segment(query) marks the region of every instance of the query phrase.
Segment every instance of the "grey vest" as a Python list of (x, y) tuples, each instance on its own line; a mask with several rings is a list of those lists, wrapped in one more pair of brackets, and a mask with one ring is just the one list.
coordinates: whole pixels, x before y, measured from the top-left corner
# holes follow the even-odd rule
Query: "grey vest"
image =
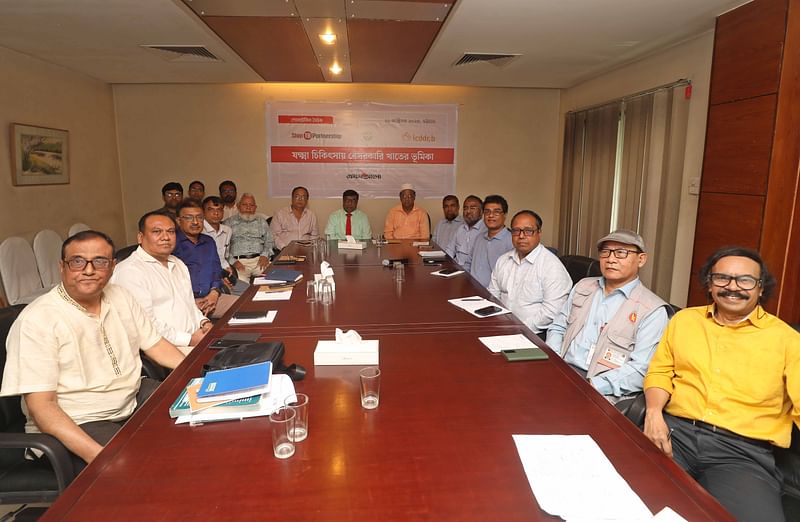
[[(606, 349), (611, 348), (626, 354), (626, 362), (635, 348), (637, 328), (641, 321), (658, 308), (668, 304), (641, 283), (631, 293), (630, 297), (622, 304), (614, 316), (603, 329), (598, 338), (595, 350), (587, 371), (587, 379), (610, 369), (598, 363)], [(573, 341), (582, 330), (588, 318), (595, 294), (603, 291), (598, 283), (599, 277), (583, 279), (576, 284), (568, 319), (568, 326), (564, 335), (561, 347), (561, 356), (564, 357)]]

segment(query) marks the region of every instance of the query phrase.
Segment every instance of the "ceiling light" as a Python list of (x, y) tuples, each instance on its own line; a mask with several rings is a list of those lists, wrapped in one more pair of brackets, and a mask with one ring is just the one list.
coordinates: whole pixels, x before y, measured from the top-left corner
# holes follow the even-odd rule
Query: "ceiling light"
[(343, 69), (342, 68), (337, 62), (334, 62), (332, 66), (328, 69), (334, 74), (337, 75), (341, 73)]
[(330, 33), (326, 33), (324, 34), (320, 34), (318, 35), (321, 41), (326, 44), (328, 45), (332, 45), (336, 43), (337, 37), (335, 34)]

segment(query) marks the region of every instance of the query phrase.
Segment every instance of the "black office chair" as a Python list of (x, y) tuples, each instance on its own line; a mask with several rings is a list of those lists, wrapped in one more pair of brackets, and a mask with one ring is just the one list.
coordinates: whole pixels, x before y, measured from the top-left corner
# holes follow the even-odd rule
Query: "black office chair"
[(138, 244), (126, 246), (119, 249), (114, 253), (114, 260), (118, 263), (124, 260), (128, 257), (138, 248)]
[[(73, 479), (75, 474), (70, 453), (59, 441), (50, 435), (24, 433), (25, 417), (21, 409), (20, 396), (0, 397), (0, 504), (17, 504), (35, 502), (52, 502), (65, 489)], [(25, 305), (18, 305), (0, 309), (0, 381), (6, 362), (5, 342), (11, 325)], [(34, 448), (43, 452), (47, 459), (25, 460), (25, 448)]]
[(583, 278), (590, 277), (596, 277), (601, 275), (600, 267), (598, 260), (589, 257), (577, 255), (567, 255), (559, 257), (569, 273), (574, 285)]

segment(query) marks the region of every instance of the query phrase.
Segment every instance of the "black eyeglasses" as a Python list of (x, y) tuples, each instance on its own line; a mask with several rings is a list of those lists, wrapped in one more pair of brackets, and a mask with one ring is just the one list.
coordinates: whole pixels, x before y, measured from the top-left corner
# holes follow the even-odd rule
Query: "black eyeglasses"
[(618, 259), (623, 259), (627, 258), (629, 254), (638, 254), (642, 253), (636, 250), (631, 250), (622, 248), (618, 249), (611, 249), (605, 248), (599, 250), (598, 253), (600, 258), (609, 258), (613, 252), (614, 257)]
[(82, 271), (90, 262), (94, 269), (101, 271), (109, 269), (111, 263), (111, 259), (104, 257), (97, 257), (90, 260), (80, 257), (73, 257), (65, 261), (70, 270), (75, 271)]
[(514, 236), (530, 237), (540, 230), (536, 228), (511, 228), (510, 231), (513, 237)]
[(484, 209), (482, 213), (486, 216), (492, 216), (490, 215), (496, 216), (500, 216), (504, 214), (505, 212), (501, 209)]
[(720, 287), (727, 287), (731, 281), (735, 281), (738, 287), (743, 290), (751, 290), (762, 283), (761, 280), (749, 275), (734, 276), (721, 273), (710, 273), (709, 278), (710, 282), (715, 286)]
[(181, 216), (178, 218), (186, 222), (202, 222), (204, 218), (202, 215), (197, 216), (193, 215), (189, 216)]

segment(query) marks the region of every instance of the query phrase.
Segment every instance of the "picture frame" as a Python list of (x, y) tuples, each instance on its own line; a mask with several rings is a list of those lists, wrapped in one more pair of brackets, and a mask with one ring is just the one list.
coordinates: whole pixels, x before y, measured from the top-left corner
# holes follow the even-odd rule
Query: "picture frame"
[(14, 186), (65, 184), (70, 183), (69, 132), (65, 130), (15, 123), (11, 123), (11, 138), (12, 182)]

